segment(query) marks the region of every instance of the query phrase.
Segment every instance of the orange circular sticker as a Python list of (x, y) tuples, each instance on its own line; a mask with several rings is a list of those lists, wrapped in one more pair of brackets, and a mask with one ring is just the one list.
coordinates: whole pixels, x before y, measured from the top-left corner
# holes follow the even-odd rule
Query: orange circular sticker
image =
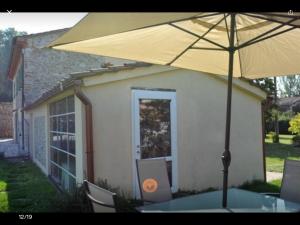
[(151, 193), (156, 191), (158, 186), (158, 184), (156, 180), (151, 178), (149, 179), (144, 180), (143, 185), (143, 189), (145, 192), (149, 192)]

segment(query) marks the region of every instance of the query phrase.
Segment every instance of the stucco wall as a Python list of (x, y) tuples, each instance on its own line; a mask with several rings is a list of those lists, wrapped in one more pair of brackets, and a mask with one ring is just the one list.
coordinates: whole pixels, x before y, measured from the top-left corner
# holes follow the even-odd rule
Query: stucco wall
[[(131, 193), (133, 184), (132, 170), (133, 162), (131, 137), (132, 133), (131, 122), (131, 87), (176, 89), (177, 97), (177, 113), (178, 179), (179, 189), (196, 189), (200, 190), (210, 187), (222, 187), (222, 170), (221, 155), (224, 150), (225, 116), (226, 110), (226, 82), (217, 78), (191, 71), (183, 70), (176, 70), (147, 76), (87, 87), (83, 89), (93, 104), (94, 152), (95, 177), (105, 179), (113, 186), (119, 187)], [(263, 170), (261, 116), (260, 99), (254, 97), (235, 87), (233, 91), (231, 147), (232, 155), (232, 163), (230, 169), (229, 181), (230, 185), (237, 185), (249, 180), (264, 178)], [(105, 79), (113, 74), (108, 74), (98, 79)]]
[(46, 147), (44, 143), (46, 143), (46, 128), (45, 130), (46, 122), (46, 117), (47, 116), (44, 115), (40, 116), (34, 117), (34, 122), (33, 120), (34, 125), (33, 129), (34, 135), (34, 145), (33, 147), (35, 151), (34, 154), (34, 158), (39, 161), (39, 162), (44, 168), (46, 165)]
[(40, 167), (45, 174), (48, 174), (48, 117), (47, 106), (48, 105), (44, 104), (31, 111), (26, 113), (26, 117), (29, 118), (30, 122), (30, 132), (31, 136), (29, 140), (30, 141), (31, 157), (34, 162)]

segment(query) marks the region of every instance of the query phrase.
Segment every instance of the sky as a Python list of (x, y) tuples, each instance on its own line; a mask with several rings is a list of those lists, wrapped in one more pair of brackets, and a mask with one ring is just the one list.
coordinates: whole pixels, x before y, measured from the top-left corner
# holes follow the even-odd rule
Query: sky
[(18, 12), (0, 12), (0, 30), (2, 30), (10, 27), (14, 27), (18, 31), (25, 31), (29, 34), (38, 33), (48, 31), (65, 28), (71, 27), (81, 20), (88, 13), (16, 13)]

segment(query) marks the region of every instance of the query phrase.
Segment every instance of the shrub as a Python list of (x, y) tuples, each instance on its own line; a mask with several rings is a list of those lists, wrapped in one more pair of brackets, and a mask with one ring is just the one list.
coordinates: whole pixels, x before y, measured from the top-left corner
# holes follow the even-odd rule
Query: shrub
[(96, 183), (99, 187), (103, 188), (112, 192), (116, 193), (116, 208), (118, 212), (136, 212), (135, 207), (137, 207), (143, 205), (143, 203), (141, 200), (133, 199), (131, 198), (129, 194), (123, 191), (121, 191), (119, 187), (112, 187), (112, 186), (108, 184), (107, 179), (98, 179)]
[(90, 210), (88, 200), (85, 194), (83, 186), (82, 186), (75, 188), (72, 193), (63, 192), (59, 202), (59, 208), (64, 212), (89, 212)]
[(272, 140), (273, 144), (274, 143), (278, 142), (278, 138), (280, 137), (276, 136), (276, 133), (274, 132), (269, 132), (268, 134)]
[(178, 192), (174, 193), (173, 196), (175, 198), (185, 197), (187, 196), (203, 193), (208, 192), (215, 191), (218, 189), (210, 187), (209, 188), (201, 190), (185, 190), (179, 189)]
[(290, 123), (289, 131), (293, 133), (294, 134), (300, 134), (300, 113), (296, 113), (298, 114), (296, 115), (290, 120), (289, 125)]

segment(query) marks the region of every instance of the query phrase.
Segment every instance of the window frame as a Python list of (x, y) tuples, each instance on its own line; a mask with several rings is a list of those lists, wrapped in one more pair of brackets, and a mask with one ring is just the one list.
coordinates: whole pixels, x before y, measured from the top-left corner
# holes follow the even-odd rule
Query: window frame
[[(69, 132), (69, 122), (68, 115), (74, 115), (74, 121), (73, 121), (75, 129), (75, 95), (70, 95), (50, 103), (48, 109), (49, 114), (48, 115), (49, 129), (48, 127), (49, 149), (48, 147), (49, 155), (49, 174), (58, 185), (63, 189), (70, 192), (70, 182), (68, 188), (66, 190), (62, 185), (62, 180), (58, 181), (56, 177), (53, 176), (51, 167), (54, 166), (61, 170), (66, 173), (69, 177), (68, 178), (68, 183), (70, 179), (74, 179), (76, 184), (76, 165), (77, 161), (76, 150), (76, 130), (73, 132)], [(52, 141), (53, 134), (60, 135), (67, 135), (67, 146), (65, 150), (61, 148), (53, 145), (53, 139)], [(61, 165), (59, 165), (59, 155), (55, 162), (52, 158), (52, 151), (56, 151), (57, 153), (61, 152), (67, 155), (67, 168), (65, 168)], [(52, 122), (51, 118), (60, 118), (65, 116), (67, 119), (66, 126), (66, 131), (58, 131), (60, 126), (59, 123), (59, 119), (56, 120), (57, 124), (56, 125), (56, 130), (53, 130)], [(69, 152), (69, 136), (73, 136), (75, 144), (74, 145), (74, 153)], [(57, 110), (57, 104), (60, 105), (63, 100), (65, 103), (65, 113), (56, 113), (61, 110)], [(69, 160), (70, 157), (73, 157), (75, 161), (75, 167), (74, 174), (70, 171), (72, 171)], [(72, 104), (73, 106), (69, 108), (70, 100), (68, 99), (72, 99)], [(72, 108), (72, 111), (68, 111)], [(53, 108), (51, 108), (54, 107), (54, 111)]]

